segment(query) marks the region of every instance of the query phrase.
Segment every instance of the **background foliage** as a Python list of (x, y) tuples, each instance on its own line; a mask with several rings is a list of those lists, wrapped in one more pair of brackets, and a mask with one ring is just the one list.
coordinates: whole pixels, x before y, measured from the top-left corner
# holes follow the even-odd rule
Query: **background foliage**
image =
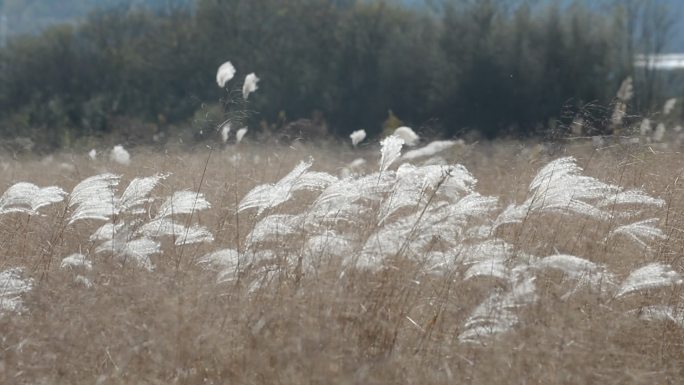
[[(621, 81), (629, 75), (639, 77), (632, 65), (632, 58), (645, 36), (628, 29), (639, 16), (629, 12), (628, 2), (620, 2), (607, 14), (578, 2), (568, 5), (555, 2), (540, 7), (524, 1), (516, 5), (500, 0), (468, 1), (446, 1), (439, 12), (403, 7), (384, 1), (324, 0), (199, 0), (191, 7), (176, 5), (159, 8), (121, 7), (93, 13), (80, 23), (50, 27), (40, 34), (12, 38), (0, 52), (0, 132), (6, 136), (29, 136), (53, 146), (69, 145), (74, 137), (128, 130), (145, 139), (176, 126), (200, 130), (219, 122), (202, 120), (202, 116), (215, 116), (216, 106), (236, 98), (214, 84), (215, 69), (225, 60), (231, 60), (239, 70), (228, 91), (239, 88), (246, 73), (255, 72), (263, 80), (247, 106), (223, 106), (223, 110), (248, 108), (251, 125), (276, 127), (320, 110), (334, 134), (345, 135), (359, 127), (378, 135), (390, 109), (406, 124), (450, 136), (472, 129), (491, 137), (511, 134), (536, 135), (561, 116), (563, 110), (592, 103), (608, 105)], [(636, 100), (633, 107), (644, 112), (660, 101), (662, 91), (649, 82), (647, 100)], [(636, 81), (637, 93), (644, 83)]]

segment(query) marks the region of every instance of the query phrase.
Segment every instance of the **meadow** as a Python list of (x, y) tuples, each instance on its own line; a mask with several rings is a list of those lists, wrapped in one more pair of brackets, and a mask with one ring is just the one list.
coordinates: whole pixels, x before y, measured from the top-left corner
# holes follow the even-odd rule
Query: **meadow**
[(393, 135), (382, 142), (353, 147), (347, 143), (268, 145), (245, 141), (237, 145), (167, 152), (133, 148), (128, 166), (78, 153), (60, 153), (48, 158), (6, 157), (1, 161), (0, 234), (0, 383), (9, 384), (577, 384), (679, 383), (684, 380), (684, 313), (681, 276), (684, 245), (684, 157), (675, 149), (639, 142), (608, 141), (600, 146), (581, 140), (551, 145), (533, 142), (501, 141), (492, 143), (432, 142), (408, 149)]

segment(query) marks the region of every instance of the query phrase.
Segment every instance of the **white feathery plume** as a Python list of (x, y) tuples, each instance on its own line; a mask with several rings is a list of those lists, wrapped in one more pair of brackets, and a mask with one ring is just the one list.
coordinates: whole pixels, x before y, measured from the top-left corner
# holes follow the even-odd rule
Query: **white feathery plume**
[(225, 143), (228, 141), (230, 130), (231, 132), (231, 126), (230, 122), (227, 121), (221, 126), (221, 130), (220, 130), (222, 142)]
[(307, 212), (303, 213), (302, 227), (308, 231), (315, 232), (327, 227), (329, 225), (333, 225), (341, 223), (353, 224), (369, 212), (369, 208), (358, 203), (353, 203), (347, 200), (341, 199), (322, 202), (316, 202), (311, 206)]
[(227, 82), (231, 80), (234, 76), (236, 72), (235, 68), (229, 60), (219, 66), (216, 76), (216, 80), (219, 87), (223, 88)]
[(245, 262), (242, 264), (246, 264), (250, 266), (259, 265), (272, 265), (276, 257), (276, 253), (272, 250), (268, 249), (261, 249), (256, 251), (252, 250), (248, 250), (242, 254), (242, 260)]
[(321, 191), (325, 189), (332, 184), (338, 181), (338, 178), (330, 174), (323, 172), (318, 172), (308, 171), (297, 178), (292, 188), (292, 192), (303, 190), (314, 191)]
[(434, 273), (441, 274), (447, 272), (453, 268), (454, 262), (457, 257), (450, 252), (438, 251), (431, 251), (424, 255), (421, 259), (425, 268), (424, 270), (429, 273)]
[(91, 149), (88, 154), (89, 158), (93, 161), (95, 161), (97, 158), (97, 150), (95, 149)]
[(672, 321), (680, 327), (684, 328), (684, 309), (663, 305), (655, 305), (651, 306), (647, 306), (632, 310), (627, 312), (627, 314), (631, 314), (638, 315), (639, 318), (646, 321)]
[(479, 218), (487, 217), (491, 212), (497, 208), (499, 198), (491, 196), (484, 196), (477, 193), (472, 193), (465, 196), (455, 203), (451, 204), (448, 209), (449, 215), (448, 219), (452, 224), (461, 223), (470, 218), (476, 217)]
[(257, 83), (258, 83), (260, 79), (254, 74), (256, 73), (251, 73), (246, 76), (246, 77), (244, 82), (242, 91), (243, 93), (243, 97), (246, 101), (247, 100), (249, 95), (254, 92), (258, 89)]
[(529, 202), (527, 202), (521, 205), (511, 204), (497, 216), (492, 227), (492, 231), (504, 224), (521, 223), (528, 214), (531, 209)]
[(132, 214), (141, 214), (145, 212), (144, 205), (154, 200), (149, 195), (159, 182), (168, 175), (160, 174), (149, 177), (133, 179), (123, 193), (120, 198), (116, 198), (114, 189), (120, 181), (119, 176), (111, 174), (102, 174), (87, 179), (78, 184), (73, 190), (69, 199), (69, 207), (77, 206), (72, 215), (70, 223), (80, 219), (94, 219), (107, 220), (113, 215), (125, 212)]
[(122, 145), (117, 145), (113, 147), (110, 153), (110, 160), (119, 164), (127, 166), (130, 165), (130, 155), (127, 150), (126, 151)]
[(161, 205), (155, 219), (158, 219), (170, 216), (189, 214), (210, 208), (211, 206), (202, 193), (184, 190), (185, 191), (177, 191)]
[(572, 157), (563, 157), (550, 162), (539, 170), (529, 187), (530, 191), (536, 190), (543, 186), (550, 185), (562, 181), (567, 177), (571, 177), (579, 174), (583, 170), (576, 164), (576, 160)]
[(430, 165), (422, 166), (415, 166), (408, 163), (400, 165), (396, 172), (396, 176), (397, 182), (402, 181), (407, 181), (418, 184), (420, 188), (436, 188), (441, 182), (444, 183), (451, 174), (455, 167), (453, 166)]
[(389, 192), (396, 181), (396, 174), (392, 171), (388, 172), (374, 173), (356, 178), (352, 177), (341, 179), (327, 187), (319, 196), (313, 206), (315, 207), (327, 203), (331, 204), (330, 209), (343, 206), (348, 205), (358, 200), (365, 199), (373, 201), (381, 199), (385, 193)]
[(417, 207), (420, 203), (425, 201), (424, 189), (419, 185), (410, 184), (407, 180), (403, 180), (397, 182), (391, 195), (384, 200), (379, 210), (379, 224), (381, 224), (389, 218), (395, 212), (405, 207)]
[(429, 225), (435, 225), (444, 219), (429, 212), (425, 215), (421, 217), (420, 212), (417, 211), (396, 221), (383, 226), (368, 238), (361, 252), (361, 256), (367, 260), (376, 262), (381, 260), (383, 256), (397, 255), (402, 251), (409, 255), (418, 255), (422, 245), (416, 239), (422, 235), (430, 237), (439, 231), (439, 227)]
[(459, 336), (459, 341), (463, 342), (474, 343), (482, 341), (482, 339), (508, 331), (513, 327), (519, 323), (519, 319), (515, 312), (516, 309), (536, 301), (537, 297), (536, 292), (536, 287), (534, 283), (534, 277), (524, 279), (518, 283), (508, 292), (497, 292), (490, 296), (474, 310), (464, 324), (464, 330)]
[[(247, 289), (249, 294), (271, 282), (275, 276), (282, 269), (281, 261), (276, 260), (276, 254), (271, 250), (260, 250), (256, 252), (248, 251), (242, 256), (239, 264), (248, 266), (250, 273), (246, 278), (245, 282), (249, 282)], [(236, 274), (246, 270), (241, 268), (239, 269), (225, 269), (220, 272), (217, 278), (219, 282), (231, 281), (235, 278)], [(284, 262), (286, 262), (288, 267), (292, 268), (291, 258), (287, 258)]]
[(331, 231), (326, 231), (325, 233), (313, 236), (308, 239), (303, 249), (303, 266), (306, 271), (315, 271), (321, 266), (321, 259), (327, 257), (336, 257), (343, 258), (351, 254), (353, 250), (352, 243), (347, 239)]
[[(554, 212), (561, 214), (573, 213), (599, 219), (608, 219), (609, 214), (601, 210), (594, 205), (580, 200), (574, 199), (562, 200), (566, 198), (560, 195), (555, 195), (552, 200), (545, 201), (535, 200), (540, 203), (538, 205), (533, 202), (532, 207), (543, 211)], [(569, 193), (565, 196), (569, 198)]]
[(641, 246), (646, 249), (650, 248), (647, 242), (652, 242), (658, 239), (663, 239), (667, 237), (660, 229), (654, 226), (658, 223), (658, 218), (652, 218), (617, 227), (608, 234), (607, 238), (609, 238), (619, 234), (626, 236), (634, 241)]
[(386, 171), (401, 155), (401, 150), (405, 140), (395, 135), (391, 135), (381, 141), (381, 152), (380, 167), (380, 171)]
[[(377, 172), (355, 178), (351, 178), (349, 185), (350, 188), (356, 189), (355, 193), (346, 192), (341, 195), (354, 196), (358, 199), (361, 199), (369, 201), (378, 201), (382, 199), (384, 195), (390, 191), (396, 180), (396, 173), (393, 171), (386, 171), (384, 172)], [(334, 184), (324, 191), (324, 193), (332, 193), (337, 184)], [(343, 188), (343, 186), (338, 187)]]
[(302, 161), (288, 174), (275, 184), (265, 184), (254, 187), (242, 200), (238, 207), (238, 212), (252, 208), (258, 208), (257, 215), (260, 215), (264, 210), (275, 207), (285, 202), (291, 198), (293, 189), (297, 182), (314, 162), (310, 159), (307, 161)]
[(325, 233), (313, 236), (308, 239), (304, 247), (305, 253), (309, 256), (331, 255), (338, 256), (343, 256), (350, 252), (351, 244), (350, 240), (346, 239), (332, 231), (327, 231)]
[(519, 221), (530, 211), (542, 211), (564, 213), (574, 213), (600, 219), (606, 219), (609, 215), (594, 204), (587, 202), (605, 198), (607, 196), (613, 196), (621, 191), (620, 187), (604, 183), (594, 178), (581, 175), (582, 169), (576, 164), (576, 160), (572, 157), (564, 157), (551, 162), (540, 170), (531, 183), (529, 189), (532, 195), (526, 202), (519, 206), (509, 206), (502, 217), (497, 219), (497, 225)]
[(74, 253), (62, 259), (60, 264), (60, 268), (83, 268), (86, 270), (92, 270), (92, 263), (85, 255), (78, 253)]
[(559, 254), (545, 257), (538, 260), (534, 263), (534, 267), (540, 269), (555, 269), (563, 272), (572, 278), (579, 278), (587, 274), (592, 274), (601, 270), (603, 268), (591, 261), (571, 255)]
[(4, 213), (15, 211), (22, 212), (31, 212), (31, 197), (39, 188), (34, 184), (25, 182), (21, 182), (10, 186), (0, 198), (0, 210)]
[(146, 237), (142, 237), (134, 239), (129, 239), (130, 237), (127, 231), (122, 230), (111, 239), (106, 241), (95, 249), (95, 253), (110, 252), (116, 257), (123, 261), (131, 259), (140, 266), (151, 272), (154, 268), (149, 256), (160, 252), (160, 244), (152, 239)]
[(246, 238), (247, 242), (247, 248), (250, 248), (254, 245), (259, 243), (268, 241), (274, 238), (292, 235), (292, 234), (296, 233), (301, 223), (301, 217), (296, 215), (278, 214), (265, 217), (256, 224)]
[(582, 175), (583, 169), (576, 164), (576, 159), (572, 157), (564, 157), (551, 162), (541, 169), (530, 184), (529, 190), (542, 193), (542, 198), (547, 200), (550, 193), (559, 194), (564, 190), (570, 190), (565, 195), (571, 195), (571, 199), (590, 199), (601, 198), (609, 193), (613, 193), (619, 190), (617, 186), (606, 184), (594, 178)]
[(402, 126), (395, 129), (392, 136), (396, 136), (404, 140), (404, 144), (409, 147), (417, 145), (420, 141), (420, 137), (410, 128), (406, 126)]
[(464, 264), (472, 264), (465, 273), (464, 279), (480, 276), (487, 276), (507, 280), (511, 279), (510, 269), (506, 266), (506, 262), (513, 257), (513, 246), (502, 240), (494, 238), (486, 240), (477, 244), (461, 246), (455, 250), (455, 256), (452, 261)]
[(352, 141), (352, 145), (355, 147), (366, 138), (366, 134), (365, 130), (361, 129), (362, 130), (357, 130), (352, 132), (350, 135), (351, 141)]
[(449, 213), (447, 202), (437, 202), (424, 212), (418, 210), (396, 221), (383, 226), (368, 238), (361, 252), (361, 257), (367, 267), (372, 263), (382, 262), (382, 256), (396, 255), (403, 251), (408, 256), (420, 255), (422, 247), (435, 237), (443, 237), (448, 234), (458, 233), (458, 229), (454, 229), (451, 224), (446, 224)]
[(497, 198), (483, 196), (473, 193), (452, 204), (444, 201), (439, 201), (431, 204), (427, 210), (417, 210), (413, 213), (380, 228), (377, 232), (370, 236), (362, 251), (363, 255), (395, 255), (403, 250), (409, 256), (422, 254), (422, 249), (436, 238), (443, 240), (455, 246), (460, 244), (464, 227), (470, 218), (478, 218), (487, 217), (491, 211), (496, 208)]
[(623, 282), (616, 296), (618, 297), (642, 290), (654, 289), (682, 284), (682, 280), (681, 275), (673, 270), (669, 265), (658, 263), (652, 263), (631, 272), (627, 278)]
[(470, 245), (463, 245), (457, 248), (456, 252), (458, 256), (458, 260), (466, 264), (475, 263), (485, 261), (499, 261), (503, 262), (513, 257), (513, 246), (501, 239), (493, 238), (495, 239), (489, 239), (482, 242)]
[(128, 258), (131, 258), (144, 268), (151, 271), (154, 267), (150, 259), (150, 255), (160, 253), (160, 243), (145, 237), (141, 238), (133, 239), (128, 241), (123, 244), (120, 244), (116, 250), (118, 255)]
[[(290, 190), (279, 189), (276, 184), (264, 184), (256, 186), (245, 195), (238, 206), (238, 212), (253, 208), (258, 208), (257, 215), (258, 216), (265, 210), (273, 206), (286, 201), (291, 197)], [(291, 188), (291, 185), (287, 186)]]
[(238, 263), (239, 254), (236, 250), (232, 249), (222, 249), (207, 254), (199, 258), (197, 262), (201, 264), (205, 264), (220, 267), (237, 267)]
[(648, 118), (644, 118), (646, 119), (643, 119), (640, 125), (639, 131), (641, 136), (645, 137), (650, 135), (652, 131), (652, 128), (650, 120)]
[(441, 185), (438, 190), (438, 194), (445, 196), (454, 201), (461, 198), (463, 194), (469, 194), (474, 192), (474, 188), (477, 183), (477, 179), (462, 165), (458, 164), (457, 165), (447, 166), (435, 166), (438, 167), (442, 167), (446, 175), (448, 176)]
[(220, 270), (216, 281), (220, 283), (224, 282), (233, 281), (237, 275), (240, 259), (239, 253), (235, 250), (231, 249), (224, 249), (222, 250), (218, 250), (203, 256), (198, 260), (198, 263), (214, 266)]
[(658, 207), (663, 207), (666, 202), (662, 199), (653, 197), (640, 190), (628, 190), (618, 192), (605, 198), (598, 203), (597, 206), (604, 208), (616, 205), (648, 205)]
[(416, 206), (425, 198), (425, 193), (428, 188), (433, 188), (437, 186), (440, 180), (446, 178), (446, 172), (444, 168), (439, 166), (432, 166), (418, 167), (408, 164), (403, 164), (396, 170), (396, 181), (389, 196), (383, 200), (380, 210), (380, 224), (392, 214), (403, 207)]
[(63, 201), (66, 192), (60, 188), (55, 186), (41, 188), (31, 183), (21, 182), (9, 187), (0, 198), (0, 214), (19, 212), (31, 214), (37, 214), (38, 209), (56, 203)]
[(109, 222), (97, 229), (89, 238), (89, 240), (94, 241), (104, 241), (113, 239), (114, 236), (124, 228), (125, 224), (122, 222), (116, 224)]
[(664, 115), (669, 115), (674, 109), (676, 105), (677, 101), (677, 99), (675, 98), (671, 98), (666, 101), (664, 105), (663, 110)]
[(194, 224), (189, 227), (184, 227), (184, 231), (178, 235), (175, 241), (175, 245), (179, 246), (200, 243), (210, 243), (214, 241), (213, 235), (206, 227)]
[(241, 142), (248, 131), (248, 129), (247, 127), (243, 127), (243, 128), (238, 129), (236, 133), (236, 143), (241, 143)]
[(141, 214), (145, 212), (144, 205), (153, 201), (153, 198), (150, 198), (149, 195), (159, 182), (168, 176), (164, 174), (157, 174), (153, 176), (142, 178), (136, 178), (132, 180), (122, 194), (120, 200), (119, 198), (117, 212), (126, 212), (132, 214)]
[(401, 157), (406, 160), (411, 160), (424, 157), (428, 157), (433, 156), (439, 153), (455, 146), (459, 142), (451, 140), (446, 140), (442, 141), (433, 141), (427, 145), (419, 149), (408, 151)]
[(585, 259), (570, 255), (561, 254), (558, 254), (542, 258), (533, 263), (534, 268), (542, 270), (549, 269), (560, 270), (569, 278), (578, 282), (575, 288), (563, 296), (565, 298), (577, 291), (581, 286), (588, 286), (593, 289), (600, 290), (602, 285), (612, 285), (615, 277), (608, 271), (604, 265), (600, 265)]
[(11, 268), (0, 272), (0, 315), (4, 312), (12, 311), (19, 312), (23, 309), (23, 303), (20, 295), (31, 290), (33, 285), (33, 280), (29, 278), (22, 278), (22, 268)]
[(213, 242), (214, 238), (210, 231), (205, 227), (197, 225), (186, 226), (175, 222), (167, 217), (162, 217), (151, 221), (143, 225), (136, 233), (149, 237), (171, 236), (175, 238), (175, 245), (183, 245), (199, 243), (209, 243)]
[(496, 312), (496, 317), (493, 317), (486, 322), (482, 321), (478, 324), (470, 324), (465, 331), (460, 334), (458, 338), (461, 343), (477, 343), (487, 338), (508, 332), (519, 323), (519, 318), (515, 313), (510, 310), (501, 310)]
[[(374, 233), (369, 236), (362, 249), (358, 259), (363, 267), (378, 267), (385, 256), (391, 256), (401, 254), (412, 257), (423, 255), (421, 248), (435, 237), (443, 236), (445, 231), (445, 220), (449, 214), (446, 202), (437, 202), (424, 212), (417, 210), (408, 215), (381, 227)], [(449, 227), (448, 232), (458, 231)]]
[(409, 223), (405, 218), (399, 221), (383, 227), (369, 237), (363, 247), (359, 256), (349, 255), (345, 260), (345, 265), (351, 265), (353, 262), (358, 267), (367, 268), (374, 267), (380, 264), (385, 256), (397, 255), (404, 247), (410, 254), (418, 254), (418, 251), (410, 250), (416, 243), (411, 241), (417, 236), (412, 232), (414, 223)]
[(477, 277), (491, 277), (505, 280), (509, 280), (509, 270), (503, 261), (494, 259), (491, 259), (478, 262), (470, 266), (463, 276), (465, 280)]
[(87, 178), (74, 187), (69, 197), (69, 207), (75, 207), (70, 218), (70, 223), (83, 219), (90, 219), (107, 220), (117, 212), (117, 200), (114, 194), (114, 187), (118, 185), (119, 181), (119, 176), (107, 173)]

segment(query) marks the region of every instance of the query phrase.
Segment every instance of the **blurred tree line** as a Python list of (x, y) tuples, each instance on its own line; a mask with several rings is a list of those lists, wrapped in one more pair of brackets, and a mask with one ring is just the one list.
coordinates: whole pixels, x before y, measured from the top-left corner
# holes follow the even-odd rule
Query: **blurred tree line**
[(632, 64), (635, 40), (631, 16), (621, 1), (607, 14), (576, 2), (569, 6), (554, 3), (540, 7), (523, 0), (514, 6), (506, 0), (445, 0), (438, 12), (397, 6), (385, 1), (318, 0), (198, 0), (192, 8), (179, 6), (162, 11), (121, 9), (92, 13), (82, 24), (51, 27), (39, 35), (13, 38), (0, 51), (0, 131), (5, 137), (20, 135), (57, 146), (69, 144), (74, 137), (88, 135), (98, 136), (124, 129), (149, 137), (173, 126), (198, 127), (212, 112), (219, 121), (225, 108), (216, 106), (241, 96), (215, 86), (216, 67), (230, 59), (239, 71), (227, 88), (239, 89), (246, 73), (255, 72), (261, 78), (260, 89), (239, 109), (247, 108), (251, 124), (276, 125), (321, 111), (333, 133), (343, 135), (362, 127), (372, 134), (379, 134), (390, 109), (405, 123), (450, 136), (471, 128), (489, 136), (538, 134), (559, 116), (564, 107), (596, 103), (609, 104), (623, 78), (636, 75)]

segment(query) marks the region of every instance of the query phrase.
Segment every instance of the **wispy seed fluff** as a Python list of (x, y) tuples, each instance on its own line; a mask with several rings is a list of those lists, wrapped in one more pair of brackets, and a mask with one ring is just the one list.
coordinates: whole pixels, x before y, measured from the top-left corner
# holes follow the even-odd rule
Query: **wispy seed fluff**
[(420, 140), (420, 138), (411, 128), (406, 126), (396, 128), (393, 135), (397, 136), (403, 139), (405, 144), (408, 146), (414, 146), (418, 144)]
[(247, 100), (250, 94), (258, 90), (258, 86), (257, 83), (261, 80), (254, 74), (256, 73), (251, 73), (246, 76), (246, 77), (244, 82), (242, 91), (243, 93), (243, 97), (246, 101)]
[(236, 72), (235, 68), (229, 60), (220, 66), (217, 71), (216, 78), (217, 83), (219, 87), (223, 88), (227, 82), (231, 80), (234, 76)]
[(243, 127), (243, 128), (238, 129), (236, 133), (236, 143), (241, 143), (241, 142), (248, 131), (248, 129), (247, 127)]
[(350, 134), (350, 138), (353, 146), (356, 146), (366, 138), (366, 134), (365, 130), (356, 130)]
[(113, 147), (110, 153), (110, 160), (119, 164), (127, 166), (130, 165), (130, 154), (125, 150), (123, 146), (117, 145)]
[(401, 150), (405, 142), (401, 137), (393, 135), (381, 140), (381, 148), (380, 171), (386, 171), (401, 155)]

